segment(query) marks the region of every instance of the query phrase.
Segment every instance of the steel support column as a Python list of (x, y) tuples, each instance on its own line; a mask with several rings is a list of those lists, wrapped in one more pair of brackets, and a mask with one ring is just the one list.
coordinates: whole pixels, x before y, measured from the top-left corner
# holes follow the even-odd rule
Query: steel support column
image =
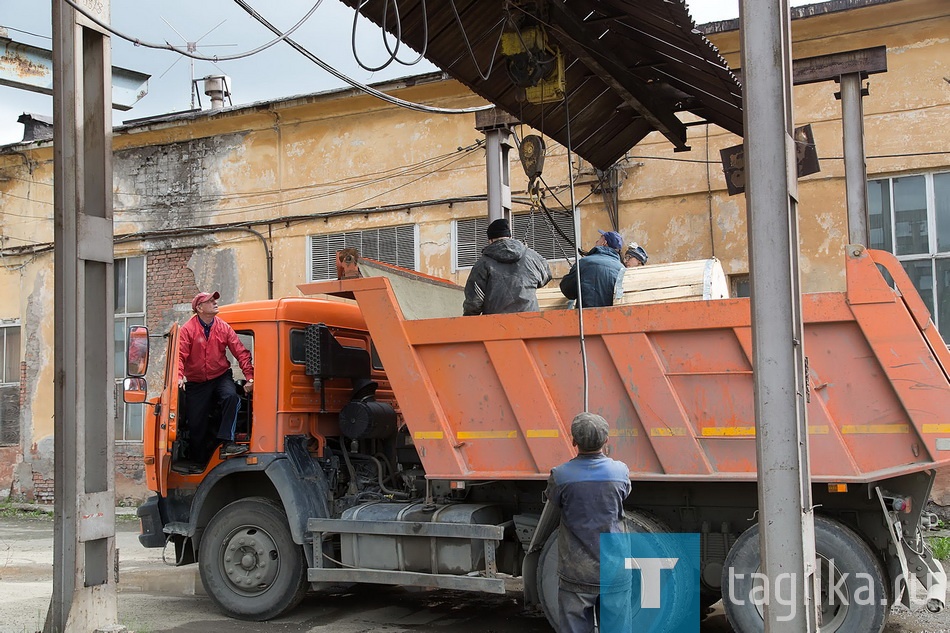
[(511, 132), (508, 127), (500, 127), (485, 132), (486, 138), (486, 161), (487, 177), (488, 211), (489, 221), (501, 218), (510, 218), (511, 208), (510, 169), (509, 156)]
[(511, 218), (511, 197), (509, 152), (511, 148), (511, 125), (518, 123), (516, 119), (494, 107), (494, 109), (476, 112), (476, 129), (483, 132), (486, 138), (486, 158), (488, 219), (492, 221), (501, 218)]
[[(744, 151), (746, 168), (753, 349), (760, 540), (763, 571), (770, 580), (765, 609), (765, 632), (800, 633), (816, 631), (814, 534), (807, 443), (798, 230), (796, 162), (792, 120), (790, 16), (788, 0), (770, 2), (740, 0), (740, 30), (743, 73)], [(787, 584), (775, 582), (780, 575), (792, 578), (792, 593), (803, 600), (777, 600), (777, 590)]]
[[(55, 366), (54, 441), (55, 511), (53, 592), (44, 633), (62, 633), (124, 630), (117, 626), (114, 464), (113, 247), (111, 112), (111, 55), (109, 35), (60, 0), (52, 0), (54, 87), (54, 264)], [(109, 23), (110, 3), (86, 3), (102, 22)]]
[(859, 72), (840, 76), (840, 89), (842, 113), (842, 127), (848, 219), (849, 244), (860, 244), (869, 247), (869, 225), (867, 205), (867, 178), (864, 137), (862, 76)]

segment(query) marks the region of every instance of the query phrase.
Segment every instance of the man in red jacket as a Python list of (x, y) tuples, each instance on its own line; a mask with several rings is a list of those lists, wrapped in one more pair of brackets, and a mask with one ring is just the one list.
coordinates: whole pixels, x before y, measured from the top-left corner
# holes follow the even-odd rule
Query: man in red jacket
[(244, 390), (249, 395), (253, 390), (254, 372), (250, 354), (230, 325), (217, 317), (219, 293), (200, 292), (193, 298), (192, 307), (195, 315), (181, 327), (179, 337), (179, 386), (186, 389), (185, 405), (190, 433), (191, 457), (206, 462), (205, 448), (208, 436), (208, 415), (213, 403), (220, 402), (222, 412), (217, 437), (223, 444), (221, 451), (222, 458), (247, 453), (248, 446), (235, 443), (235, 430), (240, 401), (225, 350), (229, 349), (237, 360), (247, 380)]

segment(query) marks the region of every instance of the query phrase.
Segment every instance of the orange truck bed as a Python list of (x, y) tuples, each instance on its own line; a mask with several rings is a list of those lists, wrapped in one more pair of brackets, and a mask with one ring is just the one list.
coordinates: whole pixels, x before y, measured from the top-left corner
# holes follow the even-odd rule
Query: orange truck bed
[[(469, 480), (546, 478), (551, 468), (573, 457), (569, 425), (574, 415), (583, 409), (583, 372), (576, 311), (570, 310), (406, 321), (387, 279), (373, 277), (301, 285), (304, 294), (337, 294), (356, 298), (429, 478)], [(812, 478), (817, 481), (865, 482), (950, 464), (950, 391), (948, 351), (900, 263), (890, 254), (850, 246), (847, 261), (847, 292), (804, 294), (805, 352), (808, 362), (808, 430)], [(635, 480), (754, 480), (756, 467), (750, 310), (748, 298), (588, 309), (583, 312), (590, 384), (590, 410), (605, 417), (611, 426), (610, 455), (627, 463)], [(895, 281), (897, 291), (887, 285), (876, 264), (885, 267)]]

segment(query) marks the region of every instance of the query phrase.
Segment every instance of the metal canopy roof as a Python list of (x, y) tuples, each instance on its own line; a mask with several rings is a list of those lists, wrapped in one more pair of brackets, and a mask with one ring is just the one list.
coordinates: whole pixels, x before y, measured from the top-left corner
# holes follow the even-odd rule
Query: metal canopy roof
[[(694, 26), (683, 0), (401, 0), (397, 2), (342, 0), (394, 35), (401, 30), (400, 39), (485, 99), (566, 146), (569, 142), (574, 151), (597, 167), (605, 170), (653, 130), (659, 131), (679, 150), (686, 150), (686, 124), (676, 113), (687, 112), (737, 134), (742, 134), (741, 87), (713, 45)], [(513, 83), (499, 44), (503, 28), (523, 42), (530, 42), (529, 29), (537, 25), (544, 31), (549, 49), (559, 49), (563, 56), (567, 99), (540, 105), (525, 101), (524, 90)]]

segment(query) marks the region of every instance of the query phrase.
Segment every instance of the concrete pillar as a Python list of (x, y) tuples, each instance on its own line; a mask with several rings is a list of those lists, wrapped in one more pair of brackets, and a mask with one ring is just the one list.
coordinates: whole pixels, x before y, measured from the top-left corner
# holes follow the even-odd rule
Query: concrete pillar
[[(54, 312), (55, 318), (54, 359), (55, 374), (54, 435), (55, 514), (53, 591), (44, 633), (63, 633), (124, 630), (117, 625), (114, 468), (114, 326), (111, 107), (111, 49), (109, 33), (64, 2), (52, 1), (54, 88)], [(98, 21), (109, 24), (111, 7), (108, 0), (84, 4)]]
[[(743, 75), (744, 150), (746, 170), (752, 324), (760, 540), (763, 571), (770, 580), (764, 615), (766, 633), (804, 633), (817, 631), (817, 613), (815, 605), (815, 552), (808, 452), (798, 235), (796, 154), (792, 131), (792, 75), (789, 1), (740, 0), (740, 29)], [(803, 599), (781, 603), (776, 594), (781, 586)], [(775, 582), (781, 574), (791, 578), (792, 587)]]

